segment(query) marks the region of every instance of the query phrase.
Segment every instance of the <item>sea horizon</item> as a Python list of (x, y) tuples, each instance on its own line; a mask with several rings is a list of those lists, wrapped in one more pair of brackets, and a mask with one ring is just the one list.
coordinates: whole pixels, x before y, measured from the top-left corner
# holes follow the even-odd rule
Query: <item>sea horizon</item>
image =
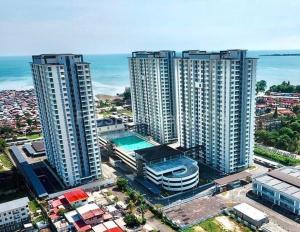
[[(131, 53), (112, 53), (110, 54), (83, 54), (85, 61), (91, 63), (91, 71), (93, 86), (93, 90), (94, 94), (107, 94), (114, 95), (118, 93), (122, 93), (126, 87), (130, 86), (128, 66), (128, 58)], [(257, 80), (266, 80), (269, 88), (272, 85), (281, 83), (283, 81), (289, 81), (293, 84), (300, 84), (300, 56), (259, 56), (263, 54), (284, 53), (298, 53), (300, 50), (248, 50), (247, 56), (259, 58), (257, 68)], [(18, 56), (0, 56), (0, 90), (12, 89), (21, 90), (33, 88), (33, 84), (30, 69), (31, 55), (20, 55)]]

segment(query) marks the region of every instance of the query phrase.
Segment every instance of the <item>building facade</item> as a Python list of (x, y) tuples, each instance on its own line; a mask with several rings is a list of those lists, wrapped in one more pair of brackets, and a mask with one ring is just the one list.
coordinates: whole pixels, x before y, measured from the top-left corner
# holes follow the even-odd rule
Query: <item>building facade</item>
[(146, 125), (147, 132), (151, 135), (154, 140), (160, 143), (167, 143), (176, 141), (177, 137), (176, 120), (174, 76), (173, 59), (175, 56), (175, 51), (160, 51), (156, 52), (133, 52), (131, 57), (129, 59), (129, 64), (131, 88), (131, 98), (134, 121), (136, 125), (141, 125), (141, 131), (145, 129), (142, 125)]
[(147, 179), (161, 189), (169, 191), (178, 192), (183, 191), (194, 188), (198, 185), (199, 181), (199, 171), (198, 162), (186, 156), (182, 151), (172, 148), (165, 144), (141, 149), (135, 151), (136, 167), (136, 173), (139, 178)]
[(284, 167), (277, 169), (261, 175), (257, 176), (252, 179), (253, 192), (258, 196), (270, 202), (270, 206), (271, 205), (275, 204), (295, 214), (300, 215), (300, 167)]
[(65, 54), (55, 55), (43, 55), (33, 56), (33, 61), (31, 65), (33, 78), (38, 102), (40, 118), (45, 142), (46, 154), (49, 162), (67, 186), (74, 186), (99, 177), (101, 176), (101, 164), (100, 151), (97, 142), (97, 129), (95, 119), (94, 102), (89, 63), (84, 62), (82, 55)]
[(203, 154), (202, 161), (213, 167), (222, 173), (233, 173), (248, 167), (252, 164), (252, 158), (254, 142), (254, 123), (256, 71), (256, 59), (252, 58), (246, 58), (246, 50), (228, 50), (215, 53), (208, 53), (204, 51), (183, 51), (182, 57), (176, 58), (174, 63), (175, 69), (176, 102), (177, 116), (178, 138), (181, 146), (187, 149), (202, 145), (203, 149)]
[(22, 198), (7, 202), (0, 204), (0, 231), (6, 232), (15, 231), (22, 229), (24, 224), (28, 223), (30, 220), (29, 211), (28, 206), (29, 200), (27, 197), (23, 197), (25, 198)]
[(185, 156), (178, 157), (173, 157), (168, 160), (164, 160), (160, 162), (156, 163), (148, 164), (145, 165), (145, 177), (155, 184), (160, 186), (164, 189), (169, 191), (178, 192), (184, 191), (190, 189), (197, 186), (199, 181), (199, 169), (197, 161), (191, 159)]

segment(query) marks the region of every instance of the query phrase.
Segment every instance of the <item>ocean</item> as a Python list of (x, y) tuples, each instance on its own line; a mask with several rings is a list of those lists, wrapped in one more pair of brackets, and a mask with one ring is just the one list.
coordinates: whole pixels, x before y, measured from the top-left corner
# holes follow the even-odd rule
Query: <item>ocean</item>
[[(111, 94), (122, 93), (125, 87), (130, 85), (129, 81), (128, 60), (127, 58), (130, 54), (114, 54), (110, 55), (84, 55), (85, 61), (90, 62), (94, 93), (97, 94)], [(248, 51), (248, 57), (258, 57), (257, 76), (257, 80), (266, 80), (268, 85), (278, 84), (284, 81), (289, 81), (293, 84), (300, 84), (300, 56), (259, 56), (262, 54), (287, 53), (300, 53), (300, 51), (274, 51)], [(0, 90), (9, 89), (18, 89), (16, 90), (32, 88), (33, 86), (29, 62), (32, 60), (30, 56), (13, 56), (8, 57), (0, 56)]]

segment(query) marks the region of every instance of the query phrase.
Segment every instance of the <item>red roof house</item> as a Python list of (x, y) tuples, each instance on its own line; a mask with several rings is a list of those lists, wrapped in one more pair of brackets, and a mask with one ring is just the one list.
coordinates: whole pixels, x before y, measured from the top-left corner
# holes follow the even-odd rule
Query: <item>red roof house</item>
[(92, 225), (96, 225), (102, 222), (102, 216), (104, 213), (104, 211), (103, 210), (99, 208), (99, 206), (94, 203), (90, 204), (86, 204), (82, 206), (77, 208), (76, 210), (82, 219), (86, 224)]
[(86, 192), (81, 189), (78, 189), (71, 191), (64, 194), (64, 196), (69, 203), (69, 204), (73, 205), (75, 204), (79, 205), (86, 201), (88, 198), (89, 197)]
[(106, 232), (123, 232), (123, 230), (122, 229), (118, 227), (116, 227), (106, 230)]
[(74, 224), (75, 227), (78, 232), (84, 232), (89, 231), (93, 228), (91, 226), (86, 224), (83, 220), (77, 220), (79, 221), (75, 221)]

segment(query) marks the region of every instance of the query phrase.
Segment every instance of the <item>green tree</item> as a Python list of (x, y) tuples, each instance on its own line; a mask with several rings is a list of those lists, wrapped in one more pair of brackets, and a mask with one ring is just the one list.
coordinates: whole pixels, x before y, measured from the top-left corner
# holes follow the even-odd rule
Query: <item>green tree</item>
[(27, 119), (26, 120), (26, 121), (29, 127), (30, 125), (30, 128), (33, 124), (33, 120), (29, 118)]
[(278, 108), (276, 106), (273, 116), (273, 118), (278, 118)]
[(131, 92), (130, 88), (125, 88), (125, 90), (123, 94), (123, 100), (126, 101), (131, 99)]
[(144, 197), (141, 193), (137, 192), (135, 198), (136, 196), (136, 204), (139, 205), (144, 203), (145, 201)]
[(126, 214), (124, 217), (124, 221), (129, 228), (132, 228), (140, 225), (139, 221), (135, 215), (131, 213), (130, 214)]
[(134, 209), (135, 209), (135, 205), (133, 201), (131, 200), (129, 200), (128, 205), (127, 207), (130, 212), (133, 213)]
[(261, 80), (257, 82), (256, 85), (256, 93), (263, 92), (265, 92), (267, 86), (267, 82), (265, 80)]
[(290, 84), (290, 82), (283, 81), (280, 85), (274, 85), (270, 87), (270, 91), (273, 92), (290, 93), (296, 92), (297, 90), (296, 86)]
[(261, 143), (265, 143), (264, 144), (268, 141), (269, 136), (269, 132), (265, 130), (257, 130), (255, 133), (255, 137), (257, 142)]
[(292, 139), (286, 134), (284, 134), (280, 136), (279, 137), (276, 144), (276, 148), (284, 150), (288, 150), (289, 146), (292, 142)]
[(300, 123), (298, 122), (293, 122), (290, 124), (290, 128), (294, 131), (300, 132)]
[(4, 152), (6, 145), (7, 145), (5, 140), (0, 138), (0, 153)]
[(128, 187), (128, 180), (122, 177), (118, 177), (117, 180), (116, 184), (117, 184), (118, 189), (122, 191), (126, 191)]
[(59, 216), (63, 216), (66, 212), (66, 210), (64, 209), (59, 209), (57, 213)]
[(4, 127), (0, 127), (0, 136), (3, 137), (9, 137), (13, 132), (13, 128), (12, 128), (8, 126), (2, 126)]
[(295, 137), (294, 136), (294, 131), (291, 129), (287, 127), (283, 127), (279, 130), (279, 134), (282, 135), (287, 135), (291, 138)]
[(295, 114), (299, 114), (300, 112), (300, 106), (299, 105), (295, 105), (292, 110)]
[(142, 221), (145, 222), (145, 217), (144, 217), (146, 212), (147, 212), (148, 207), (147, 204), (145, 204), (144, 202), (139, 205), (139, 210), (141, 213), (142, 217)]
[(130, 200), (134, 202), (135, 204), (137, 200), (137, 192), (135, 190), (131, 189), (130, 188), (127, 192), (127, 194)]

